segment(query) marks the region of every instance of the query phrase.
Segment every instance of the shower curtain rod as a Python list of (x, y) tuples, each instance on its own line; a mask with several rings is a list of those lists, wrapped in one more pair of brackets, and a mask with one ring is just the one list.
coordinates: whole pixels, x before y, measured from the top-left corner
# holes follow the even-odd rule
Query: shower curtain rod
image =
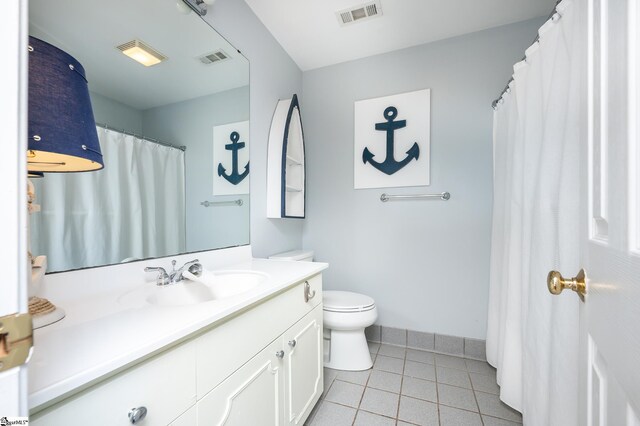
[(154, 143), (171, 148), (178, 149), (182, 151), (186, 151), (186, 146), (179, 146), (166, 142), (160, 141), (160, 140), (136, 134), (137, 133), (127, 131), (123, 129), (116, 128), (103, 123), (97, 123), (96, 121), (96, 126), (101, 127), (108, 130), (112, 130), (132, 136)]
[[(494, 110), (497, 108), (497, 105), (502, 98), (505, 93), (509, 90), (509, 86), (513, 80), (513, 75), (508, 81), (506, 85), (500, 94), (499, 97), (492, 102), (491, 105)], [(550, 19), (554, 21), (560, 20), (561, 16), (557, 11), (557, 7), (561, 2), (563, 0), (556, 0), (556, 3), (554, 7), (552, 12), (545, 21), (546, 23)], [(532, 46), (539, 41), (539, 33), (535, 38), (531, 44)], [(520, 61), (527, 61), (526, 53)]]

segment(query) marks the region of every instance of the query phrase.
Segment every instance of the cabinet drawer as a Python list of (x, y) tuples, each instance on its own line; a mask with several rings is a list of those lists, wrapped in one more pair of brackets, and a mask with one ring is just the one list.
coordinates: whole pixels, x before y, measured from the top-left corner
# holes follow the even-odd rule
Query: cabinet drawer
[(195, 342), (189, 342), (162, 353), (109, 379), (90, 388), (78, 395), (69, 398), (31, 417), (31, 424), (36, 426), (79, 425), (114, 425), (131, 426), (127, 415), (132, 408), (145, 406), (147, 410), (146, 418), (142, 424), (146, 426), (161, 425), (165, 426), (177, 418), (196, 402), (195, 375)]
[[(214, 328), (197, 339), (197, 394), (199, 399), (248, 361), (302, 317), (322, 303), (322, 279), (320, 273), (297, 284), (279, 295), (254, 307), (229, 321)], [(305, 282), (309, 283), (311, 293), (315, 292), (314, 296), (305, 303), (304, 292)]]

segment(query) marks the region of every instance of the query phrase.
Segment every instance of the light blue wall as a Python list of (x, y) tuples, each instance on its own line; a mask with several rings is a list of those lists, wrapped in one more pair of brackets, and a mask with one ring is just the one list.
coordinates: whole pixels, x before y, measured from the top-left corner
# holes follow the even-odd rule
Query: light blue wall
[[(144, 135), (186, 147), (185, 156), (186, 182), (186, 243), (187, 251), (209, 250), (213, 247), (229, 247), (249, 243), (249, 199), (248, 195), (216, 197), (212, 197), (212, 185), (215, 168), (213, 162), (213, 127), (217, 125), (248, 120), (249, 87), (240, 88), (143, 111), (143, 125)], [(200, 203), (205, 200), (226, 200), (238, 198), (244, 201), (243, 206), (221, 206), (204, 208)]]
[[(513, 64), (521, 58), (543, 21), (536, 19), (307, 72), (303, 76), (303, 123), (306, 136), (308, 209), (303, 235), (304, 247), (315, 250), (317, 260), (331, 263), (323, 281), (326, 288), (362, 292), (375, 298), (379, 311), (379, 324), (396, 327), (468, 337), (485, 338), (487, 313), (492, 196), (492, 100), (497, 97), (509, 78)], [(431, 187), (353, 190), (353, 101), (423, 89), (431, 88)], [(451, 192), (451, 201), (405, 201), (382, 203), (379, 199), (381, 193), (435, 193), (443, 191)]]
[(291, 219), (266, 219), (266, 165), (268, 136), (272, 117), (278, 100), (289, 98), (296, 92), (299, 96), (302, 91), (302, 72), (264, 26), (244, 1), (234, 0), (217, 0), (206, 17), (213, 26), (250, 60), (250, 120), (251, 142), (251, 241), (254, 257), (265, 257), (271, 254), (297, 248), (302, 245), (302, 233), (303, 221)]
[(142, 134), (143, 127), (142, 122), (142, 111), (92, 91), (90, 94), (92, 107), (94, 114), (95, 121), (102, 124), (106, 124), (114, 129), (124, 130), (138, 134)]

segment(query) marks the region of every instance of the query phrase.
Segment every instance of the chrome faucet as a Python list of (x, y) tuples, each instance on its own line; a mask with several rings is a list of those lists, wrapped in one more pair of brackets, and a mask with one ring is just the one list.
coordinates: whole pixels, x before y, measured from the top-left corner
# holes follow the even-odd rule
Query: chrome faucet
[(160, 286), (176, 283), (183, 280), (183, 274), (186, 270), (197, 276), (201, 275), (203, 269), (197, 258), (184, 264), (183, 266), (176, 270), (175, 268), (176, 260), (172, 260), (172, 270), (169, 274), (163, 267), (145, 267), (145, 272), (158, 272), (158, 275), (156, 279), (156, 284)]
[(188, 271), (197, 276), (201, 275), (203, 269), (198, 259), (194, 259), (194, 260), (187, 262), (181, 267), (177, 271), (175, 268), (176, 262), (174, 259), (172, 262), (172, 271), (169, 277), (172, 282), (178, 282), (183, 280), (183, 273), (188, 270)]

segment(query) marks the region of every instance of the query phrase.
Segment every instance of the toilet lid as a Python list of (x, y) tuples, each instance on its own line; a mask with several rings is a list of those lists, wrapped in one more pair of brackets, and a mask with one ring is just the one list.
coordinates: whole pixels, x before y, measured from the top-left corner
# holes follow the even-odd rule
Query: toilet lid
[(325, 291), (323, 294), (323, 309), (327, 311), (340, 312), (359, 312), (371, 310), (375, 307), (375, 302), (371, 297), (357, 293), (344, 291)]

